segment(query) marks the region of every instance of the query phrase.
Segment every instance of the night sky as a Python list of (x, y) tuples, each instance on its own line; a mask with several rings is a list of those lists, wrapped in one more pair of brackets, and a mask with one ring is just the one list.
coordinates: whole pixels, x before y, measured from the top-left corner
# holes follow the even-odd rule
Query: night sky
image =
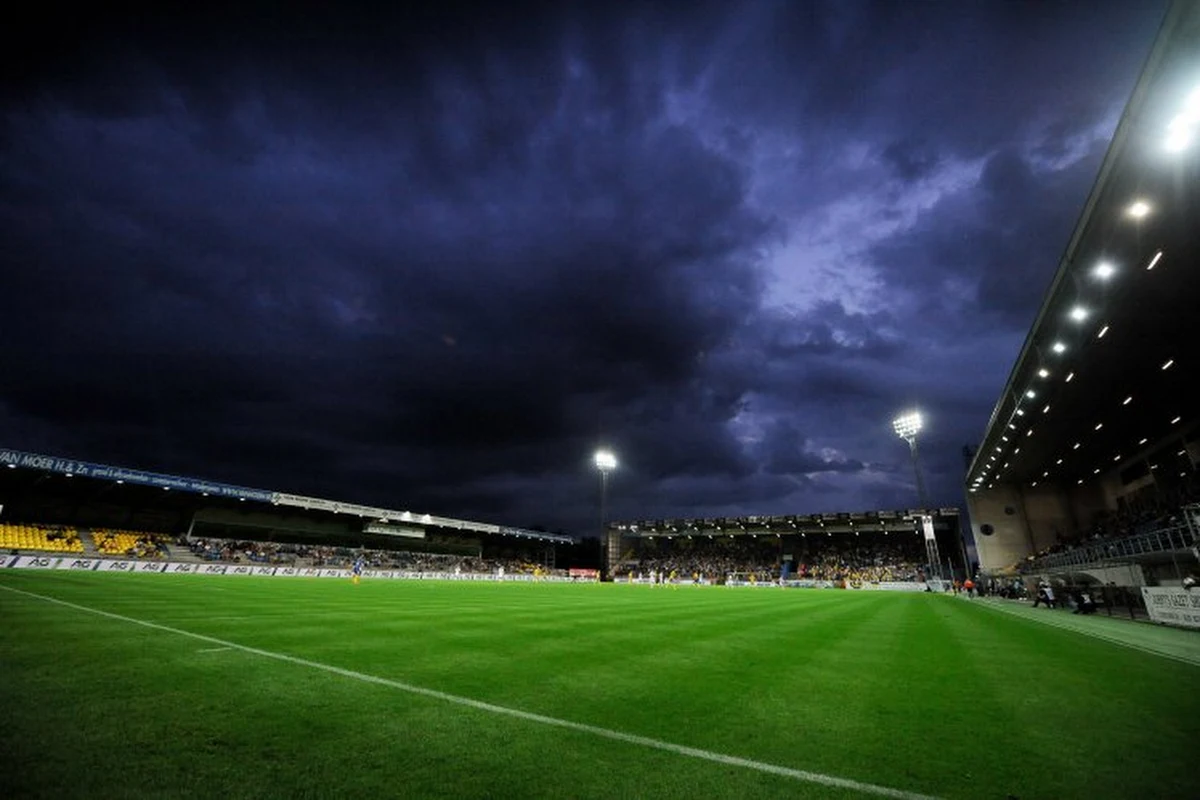
[(904, 508), (917, 505), (907, 447), (890, 432), (890, 418), (914, 404), (928, 415), (921, 455), (934, 504), (962, 506), (963, 445), (977, 443), (1064, 248), (1166, 8), (1162, 2), (834, 2), (638, 4), (467, 6), (441, 2), (381, 17), (346, 10), (297, 13), (210, 10), (192, 18), (80, 17), (39, 4), (40, 21), (5, 27), (0, 95), (0, 445), (423, 512), (587, 534), (595, 526), (600, 482), (589, 461), (597, 444), (611, 445), (622, 464), (611, 481), (611, 516), (637, 519)]

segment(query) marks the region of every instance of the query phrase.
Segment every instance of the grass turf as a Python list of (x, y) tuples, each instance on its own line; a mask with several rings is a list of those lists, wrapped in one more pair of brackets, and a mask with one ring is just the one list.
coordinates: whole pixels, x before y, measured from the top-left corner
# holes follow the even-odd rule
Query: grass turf
[[(957, 598), (885, 593), (719, 588), (371, 581), (71, 573), (15, 571), (0, 573), (1, 585), (260, 649), (535, 713), (782, 766), (932, 795), (983, 798), (1187, 796), (1194, 785), (1193, 747), (1200, 730), (1199, 668), (995, 611)], [(521, 796), (624, 797), (850, 797), (852, 792), (516, 719), (104, 617), (0, 589), (0, 795), (13, 796), (175, 797), (342, 796), (360, 792), (408, 797)]]

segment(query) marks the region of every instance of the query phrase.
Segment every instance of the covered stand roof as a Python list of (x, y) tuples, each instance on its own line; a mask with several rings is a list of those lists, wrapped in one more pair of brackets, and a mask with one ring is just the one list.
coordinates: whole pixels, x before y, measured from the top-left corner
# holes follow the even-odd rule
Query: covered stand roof
[(971, 490), (1000, 484), (1082, 483), (1098, 474), (1144, 459), (1165, 442), (1183, 441), (1200, 423), (1195, 400), (1200, 364), (1195, 340), (1200, 290), (1200, 3), (1174, 3), (1114, 136), (1099, 175), (1034, 324), (992, 414), (985, 436), (968, 470), (966, 481)]

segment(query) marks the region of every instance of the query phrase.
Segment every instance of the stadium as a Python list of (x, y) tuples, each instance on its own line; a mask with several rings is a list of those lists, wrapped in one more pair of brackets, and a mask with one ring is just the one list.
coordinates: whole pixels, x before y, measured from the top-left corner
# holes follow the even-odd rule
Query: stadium
[[(598, 539), (222, 482), (221, 475), (184, 476), (0, 446), (0, 704), (1, 791), (8, 797), (272, 796), (553, 797), (1169, 797), (1193, 792), (1200, 655), (1200, 420), (1195, 401), (1198, 348), (1189, 335), (1200, 286), (1200, 5), (1176, 2), (1168, 15), (962, 483), (965, 508), (929, 506), (919, 494), (912, 507), (711, 518), (606, 519), (602, 494)], [(615, 457), (596, 459), (605, 483)]]

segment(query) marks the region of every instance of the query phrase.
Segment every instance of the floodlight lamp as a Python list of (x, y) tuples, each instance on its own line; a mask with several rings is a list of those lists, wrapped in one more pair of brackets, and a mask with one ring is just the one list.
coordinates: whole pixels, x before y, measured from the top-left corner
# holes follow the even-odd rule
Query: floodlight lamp
[(1044, 368), (1038, 370), (1038, 376), (1041, 378), (1048, 378), (1050, 374), (1048, 370)]
[(914, 438), (921, 430), (923, 426), (923, 419), (920, 412), (912, 412), (903, 415), (893, 420), (893, 427), (895, 432), (900, 438), (908, 440)]
[(1191, 144), (1195, 136), (1197, 126), (1200, 121), (1200, 88), (1193, 90), (1185, 102), (1184, 107), (1171, 121), (1168, 125), (1165, 147), (1170, 152), (1182, 152)]
[(614, 469), (618, 465), (614, 454), (608, 450), (600, 450), (595, 453), (594, 460), (595, 466), (602, 471), (608, 471)]
[(1069, 313), (1072, 320), (1076, 322), (1081, 322), (1086, 319), (1088, 313), (1086, 309), (1081, 306), (1074, 306)]
[(1052, 344), (1052, 348), (1053, 352), (1060, 354), (1065, 352), (1066, 348), (1065, 344), (1057, 341)]
[(1181, 121), (1177, 118), (1168, 128), (1167, 138), (1164, 144), (1165, 149), (1169, 152), (1176, 153), (1182, 152), (1191, 144), (1193, 133), (1186, 125), (1178, 124)]
[(1101, 262), (1094, 268), (1094, 275), (1101, 280), (1106, 280), (1114, 274), (1115, 269), (1111, 263), (1107, 262)]
[(1148, 202), (1139, 199), (1132, 203), (1127, 209), (1127, 214), (1134, 219), (1141, 219), (1145, 217), (1151, 212), (1152, 208)]

